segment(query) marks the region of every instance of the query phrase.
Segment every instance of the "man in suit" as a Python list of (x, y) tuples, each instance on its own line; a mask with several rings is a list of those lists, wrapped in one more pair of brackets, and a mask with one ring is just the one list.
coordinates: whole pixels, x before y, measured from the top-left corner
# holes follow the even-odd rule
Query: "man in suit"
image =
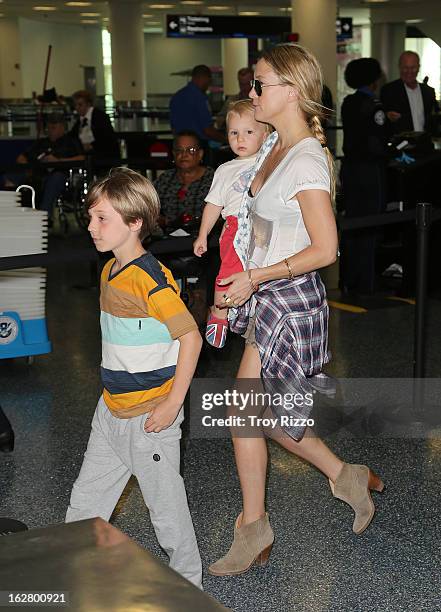
[(439, 111), (434, 89), (426, 84), (416, 81), (420, 66), (420, 60), (418, 54), (412, 51), (405, 51), (400, 55), (399, 63), (400, 78), (383, 86), (380, 97), (390, 124), (391, 130), (394, 134), (407, 131), (432, 131), (431, 118), (434, 113)]
[[(420, 64), (418, 53), (406, 51), (401, 54), (399, 61), (400, 78), (383, 86), (381, 93), (381, 97), (389, 122), (389, 130), (393, 134), (409, 131), (427, 132), (432, 133), (436, 126), (433, 114), (439, 112), (434, 89), (425, 83), (419, 83), (417, 80)], [(401, 177), (400, 199), (404, 196), (406, 207), (413, 207), (417, 201), (435, 201), (437, 197), (436, 188), (439, 171), (438, 162), (433, 162), (419, 167), (407, 180)], [(415, 262), (416, 237), (414, 225), (410, 224), (403, 229), (402, 241), (403, 245), (403, 282), (400, 291), (401, 297), (415, 296), (416, 269)], [(431, 249), (435, 249), (434, 256), (430, 257), (431, 265), (429, 272), (431, 279), (435, 283), (439, 284), (439, 254), (436, 250), (440, 240), (439, 230), (432, 226), (431, 237)]]
[(71, 135), (78, 138), (81, 142), (85, 151), (91, 153), (94, 157), (109, 158), (120, 156), (118, 141), (108, 116), (105, 112), (93, 106), (93, 100), (91, 94), (85, 90), (80, 90), (73, 94), (74, 105), (79, 117), (70, 132)]

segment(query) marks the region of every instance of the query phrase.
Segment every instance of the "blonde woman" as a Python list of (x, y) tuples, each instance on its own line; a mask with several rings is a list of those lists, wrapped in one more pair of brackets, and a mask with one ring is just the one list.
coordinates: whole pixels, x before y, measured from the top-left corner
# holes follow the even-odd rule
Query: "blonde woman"
[[(321, 104), (322, 84), (321, 69), (315, 57), (300, 45), (284, 44), (265, 52), (257, 64), (250, 94), (255, 108), (255, 120), (273, 125), (276, 131), (266, 139), (256, 163), (248, 192), (242, 203), (235, 246), (246, 270), (224, 279), (224, 305), (239, 307), (231, 329), (239, 333), (246, 331), (246, 345), (238, 373), (238, 379), (262, 379), (266, 390), (295, 389), (307, 394), (315, 387), (326, 385), (326, 378), (320, 371), (329, 358), (327, 342), (328, 312), (324, 287), (317, 270), (335, 262), (337, 250), (337, 234), (332, 205), (334, 190), (333, 162), (320, 121), (323, 109)], [(248, 570), (254, 563), (263, 564), (268, 560), (274, 537), (265, 508), (265, 487), (267, 467), (267, 445), (264, 437), (238, 437), (233, 434), (234, 451), (242, 490), (243, 509), (235, 523), (233, 543), (226, 555), (208, 568), (211, 574), (220, 576), (240, 574)], [(375, 511), (369, 490), (383, 490), (383, 483), (367, 466), (346, 464), (306, 427), (292, 425), (268, 432), (285, 448), (313, 464), (327, 476), (334, 496), (348, 503), (356, 513), (352, 529), (358, 534), (367, 529)], [(277, 417), (288, 414), (300, 418), (308, 418), (311, 410), (309, 401), (288, 412), (282, 407), (270, 407)]]

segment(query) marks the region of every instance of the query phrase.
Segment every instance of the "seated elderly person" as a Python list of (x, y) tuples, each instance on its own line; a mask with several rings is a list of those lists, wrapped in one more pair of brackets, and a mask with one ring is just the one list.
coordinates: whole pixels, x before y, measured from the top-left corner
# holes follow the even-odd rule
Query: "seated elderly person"
[(154, 183), (160, 199), (161, 206), (162, 226), (175, 223), (182, 219), (182, 215), (189, 215), (194, 219), (201, 216), (203, 205), (211, 185), (214, 173), (213, 169), (202, 165), (204, 151), (201, 145), (201, 141), (196, 133), (191, 131), (181, 131), (174, 140), (173, 151), (175, 168), (164, 171)]
[[(85, 157), (80, 141), (67, 134), (63, 115), (54, 114), (49, 116), (47, 127), (47, 136), (39, 139), (26, 151), (18, 156), (16, 162), (20, 164), (40, 162), (40, 166), (32, 171), (32, 181), (41, 180), (42, 184), (42, 195), (37, 208), (47, 211), (50, 220), (55, 202), (64, 189), (67, 175), (66, 170), (60, 170), (49, 167), (52, 162), (66, 162), (83, 160)], [(25, 174), (18, 173), (5, 178), (5, 187), (14, 187), (29, 180)]]

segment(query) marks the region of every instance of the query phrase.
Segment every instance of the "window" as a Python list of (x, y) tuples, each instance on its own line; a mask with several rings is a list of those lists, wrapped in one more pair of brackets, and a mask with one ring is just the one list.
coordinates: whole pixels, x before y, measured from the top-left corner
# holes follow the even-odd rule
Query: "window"
[(113, 108), (114, 104), (113, 96), (112, 73), (111, 37), (111, 35), (107, 29), (102, 29), (102, 52), (103, 58), (104, 78), (105, 104), (106, 108)]

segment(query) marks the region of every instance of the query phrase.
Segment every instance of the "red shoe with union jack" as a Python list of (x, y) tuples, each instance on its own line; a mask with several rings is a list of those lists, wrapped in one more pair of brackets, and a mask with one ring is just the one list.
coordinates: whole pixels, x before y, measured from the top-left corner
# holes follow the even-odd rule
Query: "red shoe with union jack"
[(223, 348), (225, 344), (228, 330), (228, 319), (221, 319), (211, 314), (208, 319), (206, 328), (205, 337), (208, 343), (212, 346), (218, 348)]

